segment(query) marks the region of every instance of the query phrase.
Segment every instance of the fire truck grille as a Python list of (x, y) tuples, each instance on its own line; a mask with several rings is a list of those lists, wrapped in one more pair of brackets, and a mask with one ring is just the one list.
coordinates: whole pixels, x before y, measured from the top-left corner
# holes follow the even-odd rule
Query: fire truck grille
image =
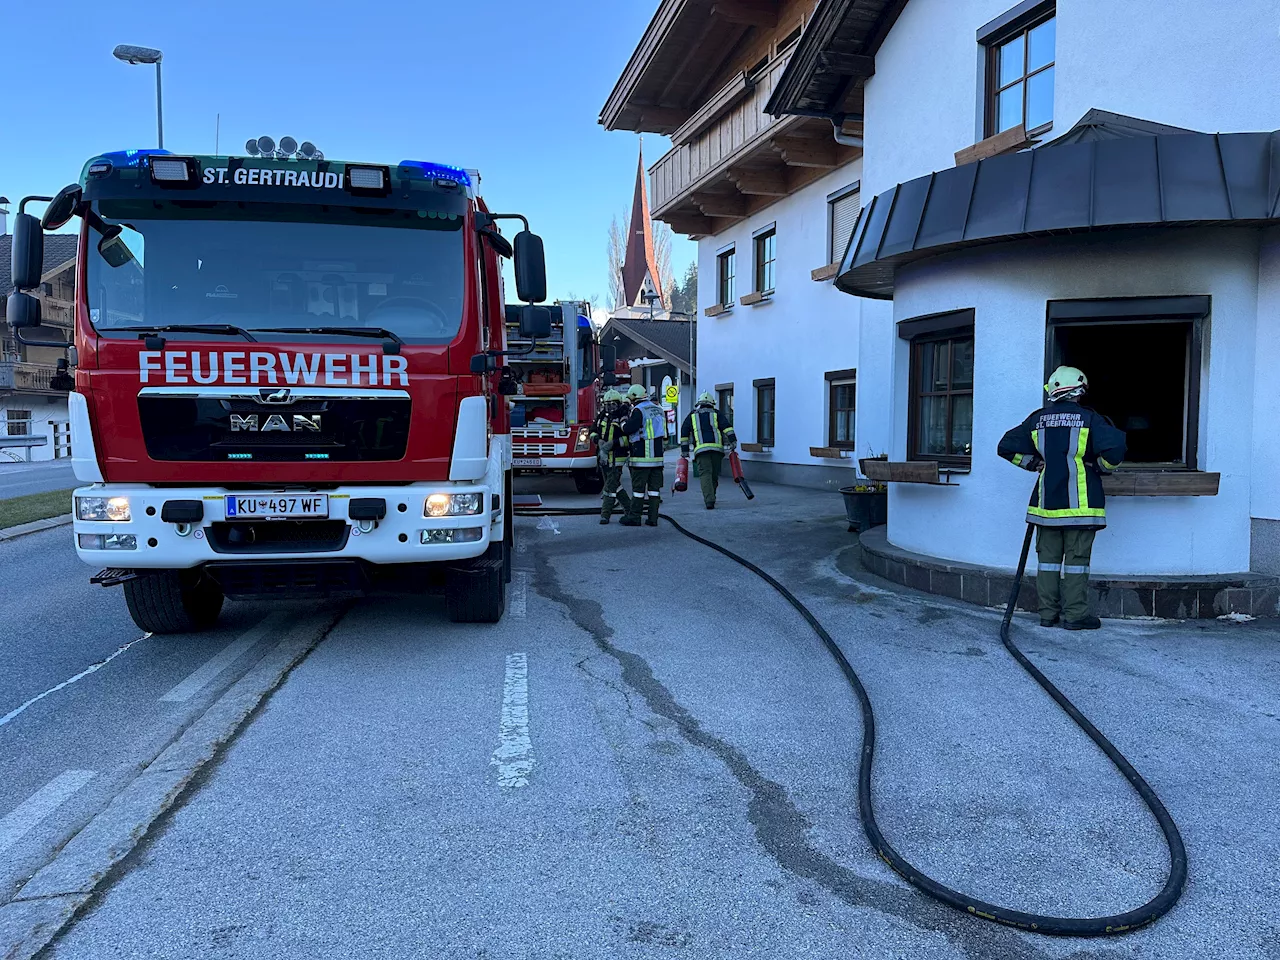
[(138, 399), (141, 424), (149, 457), (159, 461), (327, 461), (334, 462), (399, 460), (406, 452), (412, 403), (405, 398), (304, 398), (290, 404), (263, 403), (251, 398), (142, 396)]
[(275, 520), (244, 523), (215, 522), (209, 526), (209, 544), (215, 552), (223, 554), (257, 554), (279, 552), (325, 552), (341, 550), (346, 544), (350, 531), (348, 524), (340, 520), (312, 520), (306, 521)]
[(543, 443), (522, 443), (513, 441), (513, 456), (538, 456), (563, 454), (567, 447), (563, 444)]

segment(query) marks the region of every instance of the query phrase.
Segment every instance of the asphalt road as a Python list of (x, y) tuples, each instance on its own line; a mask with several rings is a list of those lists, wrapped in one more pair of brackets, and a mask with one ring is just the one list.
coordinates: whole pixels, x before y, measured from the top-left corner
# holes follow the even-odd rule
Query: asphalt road
[(72, 488), (78, 485), (71, 466), (67, 461), (56, 462), (12, 463), (0, 459), (0, 499), (4, 499), (36, 493)]
[[(59, 959), (127, 957), (661, 957), (1272, 958), (1278, 953), (1280, 774), (1280, 632), (1272, 626), (1114, 624), (1088, 637), (1019, 624), (1026, 650), (1135, 762), (1164, 798), (1186, 837), (1192, 874), (1183, 902), (1158, 924), (1115, 941), (1036, 938), (959, 915), (918, 896), (871, 853), (856, 819), (855, 774), (861, 731), (853, 695), (803, 621), (759, 581), (668, 527), (628, 529), (587, 519), (519, 520), (520, 548), (507, 618), (496, 627), (450, 625), (435, 598), (360, 601), (343, 617), (45, 955)], [(751, 505), (727, 489), (715, 514), (684, 494), (670, 505), (693, 528), (742, 552), (788, 583), (829, 627), (862, 674), (877, 708), (876, 804), (885, 833), (903, 854), (948, 884), (1020, 908), (1097, 916), (1141, 903), (1160, 886), (1167, 859), (1157, 828), (1121, 779), (999, 647), (994, 613), (888, 590), (858, 570), (835, 496), (760, 486)], [(93, 770), (96, 776), (17, 844), (24, 874), (171, 731), (211, 701), (268, 639), (257, 641), (184, 707), (158, 700), (269, 612), (241, 604), (217, 635), (138, 642), (91, 676), (45, 698), (0, 731), (0, 816), (66, 771)], [(118, 592), (88, 590), (60, 530), (0, 546), (0, 575), (25, 584), (21, 595), (6, 589), (4, 617), (20, 626), (0, 652), (19, 666), (0, 683), (0, 710), (99, 660), (133, 637)]]

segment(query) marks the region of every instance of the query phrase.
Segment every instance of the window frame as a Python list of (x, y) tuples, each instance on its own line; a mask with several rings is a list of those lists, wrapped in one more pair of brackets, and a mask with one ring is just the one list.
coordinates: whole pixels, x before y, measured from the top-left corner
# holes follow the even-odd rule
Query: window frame
[[(5, 437), (26, 437), (33, 436), (34, 410), (7, 408), (5, 412)], [(16, 428), (18, 432), (14, 432)]]
[[(772, 447), (776, 445), (776, 378), (762, 378), (752, 380), (755, 397), (755, 409), (756, 443), (766, 447)], [(771, 431), (767, 436), (764, 432), (763, 414), (763, 407), (761, 403), (761, 393), (764, 389), (769, 391), (771, 396), (770, 412), (771, 424)]]
[(858, 216), (855, 216), (853, 227), (850, 232), (850, 236), (845, 238), (841, 247), (837, 250), (836, 246), (835, 223), (836, 204), (854, 195), (859, 195), (859, 216), (861, 211), (860, 196), (860, 179), (842, 188), (827, 195), (826, 201), (827, 205), (827, 234), (828, 264), (841, 262), (857, 225)]
[[(827, 406), (828, 434), (828, 446), (837, 449), (856, 450), (857, 372), (855, 367), (843, 370), (831, 371), (824, 374), (828, 389)], [(837, 440), (837, 413), (847, 410), (852, 413), (854, 423), (853, 438), (849, 440)], [(852, 385), (853, 389), (853, 407), (837, 407), (838, 388)]]
[[(716, 252), (716, 277), (718, 304), (721, 308), (727, 310), (732, 308), (736, 299), (736, 244), (730, 244)], [(727, 264), (731, 268), (726, 275), (725, 269)]]
[[(991, 137), (999, 133), (998, 98), (1001, 92), (1019, 83), (1023, 83), (1022, 118), (1026, 136), (1030, 138), (1052, 128), (1054, 121), (1052, 115), (1049, 121), (1033, 128), (1026, 128), (1029, 82), (1032, 77), (1056, 67), (1056, 39), (1053, 59), (1028, 74), (1027, 67), (1029, 52), (1028, 33), (1056, 17), (1056, 0), (1026, 0), (979, 30), (978, 42), (984, 48), (983, 59), (985, 74), (984, 104), (982, 129), (984, 137)], [(1019, 78), (1001, 86), (999, 74), (999, 49), (1020, 36), (1024, 37), (1022, 72)]]
[(1046, 303), (1046, 333), (1045, 378), (1062, 362), (1061, 346), (1055, 332), (1059, 327), (1108, 325), (1115, 326), (1126, 323), (1168, 323), (1189, 325), (1184, 384), (1183, 462), (1127, 462), (1125, 469), (1165, 472), (1198, 472), (1202, 470), (1199, 439), (1202, 398), (1202, 369), (1211, 308), (1211, 297), (1207, 295), (1184, 296), (1051, 300)]
[[(770, 295), (776, 291), (776, 267), (777, 255), (776, 242), (777, 238), (776, 221), (756, 230), (752, 236), (753, 264), (753, 292), (764, 295)], [(765, 268), (768, 268), (769, 278), (772, 282), (767, 287), (763, 284)], [(772, 258), (765, 260), (764, 255), (768, 246), (771, 246)]]
[[(944, 396), (948, 398), (948, 419), (945, 444), (950, 448), (952, 437), (951, 396), (976, 395), (976, 341), (973, 309), (964, 309), (900, 321), (897, 326), (899, 338), (908, 341), (909, 352), (908, 375), (908, 411), (907, 460), (930, 462), (957, 469), (969, 469), (972, 464), (972, 454), (931, 454), (919, 452), (921, 439), (922, 399), (927, 396)], [(968, 389), (951, 389), (951, 347), (948, 348), (948, 390), (940, 392), (934, 391), (925, 392), (920, 389), (921, 363), (925, 347), (938, 341), (970, 340), (974, 342), (975, 360), (975, 380)]]
[[(716, 384), (714, 388), (717, 401), (717, 410), (722, 416), (726, 416), (732, 425), (734, 413), (733, 409), (734, 387), (734, 382), (726, 383)], [(727, 394), (728, 400), (728, 406), (724, 402)]]

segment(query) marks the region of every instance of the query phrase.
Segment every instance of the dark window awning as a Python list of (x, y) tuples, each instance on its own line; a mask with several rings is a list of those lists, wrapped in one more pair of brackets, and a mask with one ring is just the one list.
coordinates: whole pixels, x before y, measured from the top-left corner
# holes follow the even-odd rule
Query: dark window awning
[(1233, 224), (1260, 224), (1277, 221), (1280, 196), (1280, 133), (1271, 133), (1134, 135), (1060, 142), (1023, 152), (993, 157), (902, 183), (875, 197), (861, 215), (835, 283), (844, 292), (871, 298), (892, 299), (897, 267), (925, 258), (978, 245), (1120, 228)]

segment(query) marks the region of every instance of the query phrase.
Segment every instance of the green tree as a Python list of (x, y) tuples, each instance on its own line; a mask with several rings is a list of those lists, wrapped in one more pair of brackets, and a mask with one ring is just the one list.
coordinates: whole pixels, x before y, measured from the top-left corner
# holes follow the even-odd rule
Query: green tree
[(696, 314), (697, 308), (697, 262), (691, 262), (685, 272), (683, 279), (673, 285), (672, 306), (672, 311), (677, 313)]

